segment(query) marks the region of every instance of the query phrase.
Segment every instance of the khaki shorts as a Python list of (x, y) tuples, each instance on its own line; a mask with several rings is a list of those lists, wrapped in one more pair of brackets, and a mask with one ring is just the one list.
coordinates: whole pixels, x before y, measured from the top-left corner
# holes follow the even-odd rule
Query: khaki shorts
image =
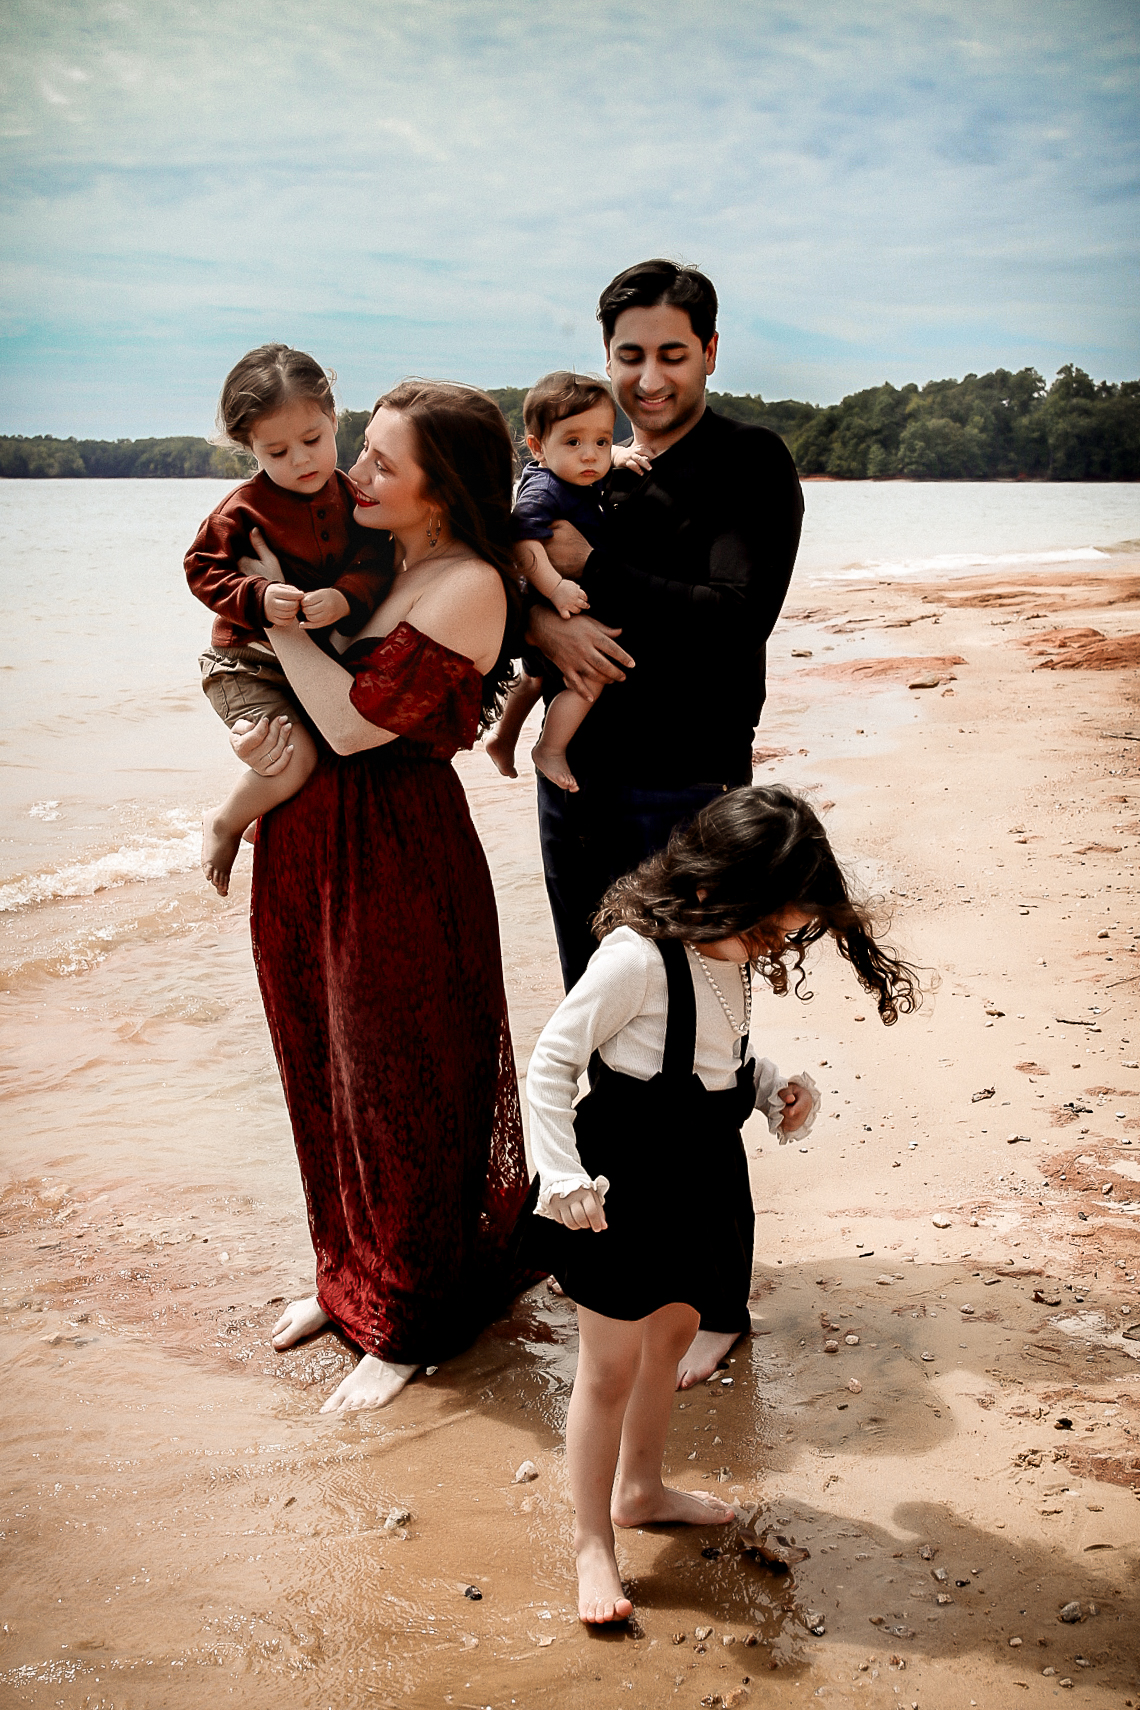
[(304, 716), (290, 694), (287, 679), (272, 658), (252, 648), (210, 648), (199, 657), (203, 690), (219, 717), (231, 729), (239, 719), (257, 721), (263, 717), (271, 719), (283, 714), (294, 723), (306, 723)]

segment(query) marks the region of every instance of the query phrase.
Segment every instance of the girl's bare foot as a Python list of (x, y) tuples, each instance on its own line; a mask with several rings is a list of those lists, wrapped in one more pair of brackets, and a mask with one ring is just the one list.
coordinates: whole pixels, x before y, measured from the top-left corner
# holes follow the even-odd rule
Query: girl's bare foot
[(577, 1566), (579, 1593), (578, 1610), (580, 1619), (587, 1624), (601, 1624), (625, 1621), (633, 1614), (632, 1602), (625, 1596), (612, 1547), (600, 1539), (592, 1539), (577, 1549)]
[(221, 828), (215, 815), (208, 810), (203, 818), (201, 866), (205, 876), (220, 896), (225, 897), (228, 893), (230, 874), (240, 846), (241, 836)]
[(547, 745), (540, 739), (531, 752), (535, 767), (554, 784), (571, 792), (578, 792), (578, 785), (568, 766), (565, 751)]
[(515, 760), (515, 745), (504, 741), (497, 735), (485, 739), (484, 746), (485, 750), (492, 760), (499, 772), (506, 777), (514, 779), (518, 776)]
[(274, 1348), (283, 1351), (298, 1342), (317, 1333), (329, 1323), (329, 1317), (321, 1307), (316, 1297), (310, 1297), (290, 1304), (274, 1326), (272, 1338)]
[(647, 1492), (622, 1492), (619, 1474), (619, 1484), (612, 1501), (611, 1516), (614, 1524), (626, 1528), (656, 1523), (663, 1524), (678, 1523), (702, 1526), (726, 1524), (735, 1518), (735, 1509), (705, 1492), (681, 1492), (662, 1485)]
[(394, 1400), (418, 1368), (416, 1365), (395, 1364), (370, 1355), (364, 1355), (350, 1376), (346, 1377), (321, 1408), (321, 1414), (382, 1407)]
[(713, 1332), (698, 1330), (684, 1356), (678, 1364), (676, 1388), (680, 1390), (688, 1389), (712, 1375), (739, 1338), (737, 1334)]

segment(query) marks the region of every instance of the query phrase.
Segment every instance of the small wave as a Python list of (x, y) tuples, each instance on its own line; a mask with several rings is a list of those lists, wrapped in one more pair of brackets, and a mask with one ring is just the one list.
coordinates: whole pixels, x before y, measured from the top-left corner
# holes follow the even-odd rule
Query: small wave
[(68, 863), (52, 872), (32, 874), (0, 886), (0, 913), (12, 913), (33, 905), (63, 898), (90, 896), (107, 889), (192, 871), (201, 859), (201, 827), (188, 821), (178, 812), (168, 816), (177, 828), (175, 836), (140, 836), (116, 850), (94, 858)]
[(960, 574), (974, 570), (1010, 568), (1032, 565), (1105, 562), (1111, 554), (1104, 550), (1089, 546), (1084, 547), (1033, 552), (940, 554), (928, 558), (898, 561), (869, 560), (847, 565), (835, 573), (845, 578), (854, 578), (870, 575)]

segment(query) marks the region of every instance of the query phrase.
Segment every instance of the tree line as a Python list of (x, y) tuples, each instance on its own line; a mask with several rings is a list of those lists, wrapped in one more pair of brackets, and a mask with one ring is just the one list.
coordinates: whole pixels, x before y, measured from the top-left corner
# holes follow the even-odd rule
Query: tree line
[[(838, 405), (820, 406), (793, 400), (767, 401), (759, 394), (708, 393), (711, 407), (733, 419), (769, 427), (785, 440), (802, 475), (851, 479), (984, 480), (1140, 480), (1140, 381), (1095, 382), (1081, 368), (1066, 363), (1049, 386), (1033, 367), (895, 387), (888, 383), (848, 395)], [(234, 480), (252, 471), (252, 458), (189, 436), (110, 441), (0, 435), (0, 478), (214, 477)], [(338, 463), (347, 469), (358, 457), (369, 412), (344, 410), (339, 417)], [(527, 458), (521, 411), (526, 388), (488, 389), (503, 410), (522, 458)], [(619, 412), (618, 438), (629, 432), (628, 423)]]

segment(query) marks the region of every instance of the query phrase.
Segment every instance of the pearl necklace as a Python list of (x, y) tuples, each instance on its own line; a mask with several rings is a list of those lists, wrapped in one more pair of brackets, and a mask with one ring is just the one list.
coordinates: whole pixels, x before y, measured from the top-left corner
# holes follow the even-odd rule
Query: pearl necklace
[(742, 1038), (749, 1034), (752, 1005), (751, 979), (749, 973), (749, 964), (738, 965), (742, 991), (744, 1018), (742, 1023), (737, 1023), (728, 1002), (699, 949), (695, 946), (690, 946), (710, 986), (717, 997), (734, 1034)]

